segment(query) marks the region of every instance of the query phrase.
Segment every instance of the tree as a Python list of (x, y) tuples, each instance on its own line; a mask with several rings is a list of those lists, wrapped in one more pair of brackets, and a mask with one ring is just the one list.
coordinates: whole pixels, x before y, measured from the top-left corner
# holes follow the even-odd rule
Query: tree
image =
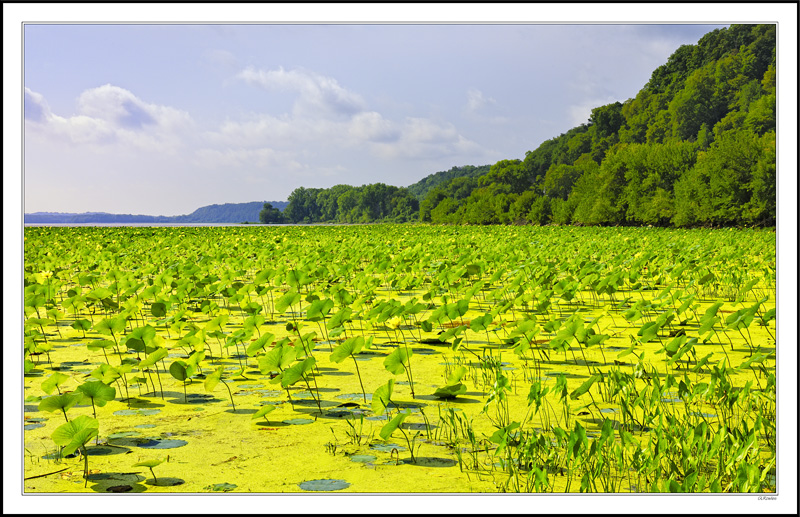
[(263, 208), (259, 214), (259, 222), (266, 224), (278, 224), (284, 222), (284, 218), (282, 213), (278, 209), (273, 207), (271, 203), (264, 203)]

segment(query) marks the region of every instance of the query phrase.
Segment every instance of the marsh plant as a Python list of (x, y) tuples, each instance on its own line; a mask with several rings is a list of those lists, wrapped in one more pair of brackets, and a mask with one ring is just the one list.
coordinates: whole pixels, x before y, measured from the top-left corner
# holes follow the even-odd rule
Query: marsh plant
[[(83, 454), (117, 395), (131, 407), (130, 383), (160, 393), (165, 412), (181, 406), (165, 397), (161, 375), (167, 373), (182, 385), (184, 404), (194, 379), (203, 379), (207, 393), (224, 384), (234, 413), (238, 412), (230, 382), (251, 374), (276, 385), (298, 413), (297, 388), (307, 389), (321, 417), (326, 396), (351, 374), (374, 416), (388, 419), (378, 434), (385, 440), (401, 432), (415, 461), (419, 433), (412, 434), (402, 399), (408, 395), (437, 405), (438, 420), (431, 425), (425, 413), (426, 439), (444, 443), (457, 457), (464, 474), (497, 481), (498, 490), (548, 492), (751, 492), (775, 490), (777, 398), (775, 372), (777, 337), (775, 233), (764, 230), (669, 230), (664, 228), (372, 226), (343, 227), (177, 228), (26, 228), (23, 343), (25, 378), (41, 412), (61, 413), (65, 422), (52, 440), (65, 450)], [(363, 443), (365, 417), (360, 413), (340, 422), (353, 446)], [(82, 377), (55, 363), (66, 353), (79, 354), (88, 376)], [(258, 405), (242, 432), (255, 432), (250, 422), (272, 415), (278, 404)], [(70, 419), (72, 407), (91, 404), (91, 414)], [(445, 367), (430, 368), (434, 358)], [(414, 348), (420, 342), (436, 350)]]

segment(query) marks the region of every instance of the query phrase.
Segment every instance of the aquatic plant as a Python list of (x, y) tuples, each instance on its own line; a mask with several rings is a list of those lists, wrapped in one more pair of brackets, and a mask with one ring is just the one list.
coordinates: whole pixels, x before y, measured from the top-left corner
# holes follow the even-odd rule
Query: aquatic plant
[(153, 476), (153, 484), (156, 485), (158, 484), (158, 481), (153, 470), (153, 468), (163, 463), (167, 459), (153, 460), (147, 460), (135, 463), (133, 466), (135, 467), (140, 466), (147, 467), (150, 471)]

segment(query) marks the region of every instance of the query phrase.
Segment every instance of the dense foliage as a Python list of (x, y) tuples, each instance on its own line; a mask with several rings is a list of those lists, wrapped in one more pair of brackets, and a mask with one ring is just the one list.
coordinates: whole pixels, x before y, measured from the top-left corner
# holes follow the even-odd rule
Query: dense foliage
[[(632, 99), (595, 108), (588, 122), (544, 143), (520, 160), (503, 160), (493, 165), (489, 174), (474, 183), (456, 180), (431, 191), (422, 202), (421, 220), (443, 223), (628, 224), (639, 225), (775, 225), (775, 93), (775, 25), (736, 25), (707, 34), (695, 45), (682, 45), (665, 64), (654, 71), (648, 84)], [(467, 194), (465, 184), (473, 188)]]
[(288, 198), (288, 205), (283, 212), (286, 222), (296, 223), (334, 222), (343, 223), (365, 223), (378, 221), (395, 222), (406, 222), (415, 220), (419, 209), (419, 201), (406, 189), (377, 183), (355, 187), (347, 185), (337, 185), (328, 189), (300, 187), (294, 190)]
[[(354, 188), (342, 184), (329, 189), (299, 189), (292, 193), (286, 215), (290, 222), (336, 221), (340, 222), (403, 221), (417, 219), (424, 222), (482, 224), (540, 224), (693, 226), (774, 225), (776, 217), (776, 25), (734, 25), (705, 34), (696, 45), (682, 45), (658, 68), (635, 98), (594, 108), (588, 122), (547, 141), (521, 159), (504, 159), (488, 167), (457, 167), (430, 176), (405, 190), (378, 184)], [(387, 198), (382, 206), (370, 195), (381, 191)]]
[[(38, 492), (107, 492), (125, 486), (132, 492), (197, 492), (200, 486), (223, 482), (242, 492), (287, 492), (334, 471), (352, 492), (754, 492), (775, 492), (785, 469), (777, 470), (776, 232), (759, 229), (703, 229), (390, 225), (193, 227), (34, 227), (25, 229), (24, 304), (24, 364), (25, 489)], [(152, 483), (128, 470), (150, 468)], [(152, 469), (165, 459), (157, 480)], [(370, 465), (354, 462), (369, 453)]]
[(448, 181), (461, 177), (469, 177), (476, 178), (489, 172), (490, 165), (475, 166), (469, 165), (459, 167), (453, 166), (451, 169), (434, 173), (407, 187), (409, 192), (421, 201), (426, 197), (429, 192), (438, 186)]

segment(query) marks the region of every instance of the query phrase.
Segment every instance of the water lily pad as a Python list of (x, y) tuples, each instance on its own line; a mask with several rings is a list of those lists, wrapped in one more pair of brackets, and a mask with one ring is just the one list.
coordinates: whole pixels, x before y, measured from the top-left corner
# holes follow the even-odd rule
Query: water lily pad
[(197, 404), (219, 400), (220, 399), (215, 399), (213, 395), (207, 394), (190, 394), (186, 396), (186, 402), (189, 404)]
[(431, 467), (451, 467), (457, 465), (457, 461), (453, 459), (449, 458), (429, 457), (417, 457), (415, 463), (410, 463), (418, 466)]
[(111, 486), (107, 488), (106, 489), (107, 492), (118, 493), (128, 492), (133, 490), (133, 487), (130, 485), (114, 485), (116, 486)]
[[(342, 394), (335, 396), (336, 399), (345, 400), (358, 400), (363, 401), (365, 396), (361, 393), (349, 393), (347, 394)], [(366, 394), (367, 401), (371, 401), (372, 397), (372, 394)]]
[(374, 444), (369, 446), (370, 449), (375, 450), (381, 452), (391, 452), (393, 449), (397, 449), (399, 451), (404, 451), (407, 449), (397, 444), (389, 443), (391, 444)]
[(353, 455), (349, 457), (352, 462), (367, 463), (374, 461), (378, 458), (377, 457), (372, 455)]
[(345, 418), (349, 417), (353, 415), (353, 411), (343, 408), (344, 409), (339, 409), (325, 412), (325, 416), (333, 418)]
[(413, 348), (411, 349), (414, 355), (431, 355), (439, 353), (439, 352), (433, 349), (425, 348)]
[(33, 430), (39, 428), (44, 427), (45, 424), (41, 423), (32, 423), (24, 425), (24, 430)]
[(288, 424), (293, 425), (304, 425), (314, 423), (313, 419), (300, 418), (296, 418), (294, 419), (285, 420), (282, 422)]
[(24, 406), (24, 412), (38, 412), (38, 405), (26, 404)]
[(298, 485), (302, 490), (311, 491), (335, 491), (345, 489), (349, 487), (351, 484), (343, 480), (325, 479), (318, 480), (313, 480), (300, 483)]
[(262, 397), (278, 397), (282, 395), (282, 392), (277, 390), (262, 389), (253, 390), (257, 393), (260, 393)]
[[(415, 430), (420, 430), (424, 431), (427, 430), (426, 424), (422, 423), (404, 423), (400, 424), (402, 429)], [(432, 429), (436, 427), (435, 425), (429, 424), (429, 427)]]
[(121, 451), (115, 448), (99, 446), (89, 447), (86, 450), (86, 454), (89, 456), (101, 456), (119, 454)]
[(209, 485), (203, 488), (206, 490), (211, 490), (215, 492), (228, 492), (233, 490), (238, 487), (236, 484), (224, 483), (216, 483), (218, 484)]
[(140, 433), (136, 431), (126, 431), (124, 432), (116, 432), (111, 434), (107, 436), (107, 439), (112, 440), (120, 438), (125, 438), (129, 437), (140, 436), (141, 433)]
[(136, 427), (134, 428), (147, 429), (156, 427), (156, 424), (140, 424), (133, 427)]
[(160, 477), (156, 480), (152, 479), (149, 479), (144, 483), (151, 486), (176, 486), (184, 484), (185, 480), (178, 478), (170, 477), (168, 478)]
[(160, 439), (158, 440), (150, 440), (144, 443), (139, 445), (139, 447), (149, 449), (169, 449), (181, 447), (187, 445), (188, 441), (177, 439)]
[(43, 459), (52, 460), (57, 460), (67, 458), (74, 458), (78, 456), (78, 452), (77, 451), (71, 454), (67, 455), (62, 455), (59, 451), (55, 451), (42, 456)]
[(292, 397), (293, 400), (315, 400), (315, 397), (309, 392), (298, 392), (300, 393), (293, 394)]
[(113, 414), (117, 416), (151, 416), (157, 414), (162, 410), (159, 409), (125, 409), (121, 410), (116, 410)]

